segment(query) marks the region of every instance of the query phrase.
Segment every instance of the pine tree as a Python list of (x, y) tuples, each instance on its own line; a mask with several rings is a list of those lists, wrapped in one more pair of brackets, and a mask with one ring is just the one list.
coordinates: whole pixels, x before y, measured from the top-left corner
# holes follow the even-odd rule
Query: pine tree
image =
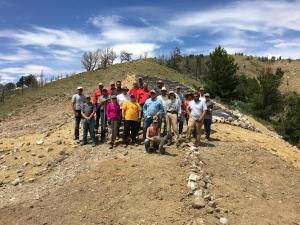
[(217, 96), (221, 98), (225, 101), (235, 100), (236, 96), (236, 92), (237, 93), (236, 89), (238, 82), (238, 78), (236, 74), (239, 66), (235, 63), (234, 58), (227, 53), (225, 49), (219, 46), (209, 55), (209, 59), (207, 63), (208, 71), (206, 90), (210, 92), (213, 96)]

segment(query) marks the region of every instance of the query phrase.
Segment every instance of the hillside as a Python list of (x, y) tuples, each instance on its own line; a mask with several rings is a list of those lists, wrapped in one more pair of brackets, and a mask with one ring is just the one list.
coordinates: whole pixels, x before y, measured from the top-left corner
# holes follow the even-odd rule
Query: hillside
[(282, 139), (252, 118), (241, 115), (262, 132), (255, 132), (230, 123), (213, 123), (212, 141), (203, 141), (200, 147), (182, 143), (179, 149), (172, 145), (166, 147), (167, 155), (151, 154), (143, 154), (143, 145), (123, 147), (119, 146), (111, 151), (106, 144), (100, 144), (93, 148), (89, 145), (83, 147), (73, 144), (73, 117), (70, 107), (70, 97), (78, 85), (85, 86), (85, 93), (90, 93), (99, 81), (108, 85), (110, 80), (120, 80), (128, 86), (141, 74), (176, 81), (191, 87), (194, 81), (183, 79), (181, 74), (150, 61), (135, 61), (125, 64), (115, 65), (107, 69), (78, 75), (58, 81), (38, 90), (26, 90), (23, 97), (15, 96), (15, 101), (8, 101), (7, 105), (0, 108), (2, 114), (10, 113), (0, 124), (0, 225), (29, 224), (64, 224), (77, 225), (81, 224), (172, 225), (197, 225), (226, 224), (249, 225), (275, 225), (299, 224), (300, 218), (299, 186), (300, 152)]

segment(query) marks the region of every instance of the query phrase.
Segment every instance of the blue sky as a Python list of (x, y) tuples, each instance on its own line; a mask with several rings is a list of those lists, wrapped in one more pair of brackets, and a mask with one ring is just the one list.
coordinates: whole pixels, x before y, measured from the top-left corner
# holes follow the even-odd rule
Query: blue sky
[(123, 50), (133, 53), (135, 58), (146, 53), (150, 56), (166, 55), (176, 46), (180, 47), (184, 54), (207, 54), (218, 45), (222, 45), (229, 53), (242, 52), (249, 54), (268, 56), (274, 55), (286, 58), (300, 58), (300, 1), (284, 0), (253, 0), (235, 1), (223, 0), (211, 1), (207, 0), (131, 1), (126, 0), (118, 1), (87, 0), (83, 1), (59, 0), (0, 0), (0, 82), (16, 81), (21, 75), (31, 74), (40, 74), (41, 69), (49, 79), (50, 76), (82, 71), (81, 59), (83, 52), (93, 50), (110, 47), (119, 53)]

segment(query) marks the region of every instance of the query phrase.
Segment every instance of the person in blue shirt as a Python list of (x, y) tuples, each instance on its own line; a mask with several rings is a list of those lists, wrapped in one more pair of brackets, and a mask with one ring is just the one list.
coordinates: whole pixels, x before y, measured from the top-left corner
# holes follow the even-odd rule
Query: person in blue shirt
[(143, 106), (144, 123), (143, 132), (143, 137), (144, 141), (146, 137), (146, 132), (148, 127), (150, 126), (153, 121), (153, 116), (157, 117), (159, 122), (158, 125), (160, 128), (161, 120), (161, 119), (164, 115), (164, 109), (162, 103), (156, 96), (156, 92), (155, 90), (151, 90), (150, 93), (150, 98), (146, 100), (145, 104)]

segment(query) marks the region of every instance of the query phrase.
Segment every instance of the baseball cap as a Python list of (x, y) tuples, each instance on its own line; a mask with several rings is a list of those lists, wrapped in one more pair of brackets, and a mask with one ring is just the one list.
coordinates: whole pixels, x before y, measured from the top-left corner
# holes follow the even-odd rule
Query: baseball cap
[(83, 87), (82, 86), (78, 86), (77, 89), (78, 90), (83, 90)]
[(204, 96), (205, 97), (210, 97), (210, 94), (209, 93), (205, 93)]
[(167, 91), (166, 87), (162, 87), (161, 90), (162, 91)]
[(129, 90), (127, 86), (123, 86), (122, 89), (125, 90)]
[(176, 86), (176, 89), (181, 89), (181, 86)]
[(116, 82), (112, 81), (111, 80), (110, 85), (115, 85), (115, 83)]
[(98, 86), (103, 86), (103, 83), (99, 82), (101, 83), (98, 83)]
[(162, 80), (158, 80), (157, 83), (163, 83), (163, 81)]
[(172, 94), (176, 95), (175, 94), (175, 92), (173, 91), (169, 91), (169, 95)]
[(111, 99), (116, 99), (117, 98), (116, 95), (111, 95)]
[(153, 89), (149, 92), (152, 93), (156, 94), (156, 91)]

